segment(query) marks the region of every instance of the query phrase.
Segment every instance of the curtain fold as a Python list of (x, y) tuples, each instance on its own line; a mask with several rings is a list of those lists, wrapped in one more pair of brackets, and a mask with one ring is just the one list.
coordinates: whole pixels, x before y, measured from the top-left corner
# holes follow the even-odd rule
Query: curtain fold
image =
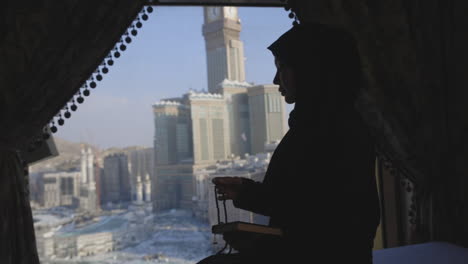
[(299, 15), (303, 18), (343, 27), (354, 34), (359, 47), (369, 85), (364, 90), (359, 106), (378, 143), (380, 154), (393, 167), (393, 171), (409, 178), (414, 184), (414, 188), (407, 188), (414, 198), (410, 213), (416, 214), (414, 220), (414, 242), (433, 240), (443, 240), (468, 246), (468, 197), (465, 193), (468, 186), (468, 120), (466, 116), (468, 112), (468, 55), (467, 49), (468, 37), (465, 30), (468, 25), (468, 2), (461, 0), (377, 0), (373, 1), (363, 0), (350, 1), (344, 0), (292, 1), (299, 9)]
[(45, 0), (25, 1), (8, 0), (2, 2), (0, 13), (0, 124), (2, 128), (0, 135), (0, 207), (1, 221), (0, 262), (5, 264), (32, 263), (39, 263), (35, 242), (32, 214), (27, 195), (22, 165), (17, 149), (24, 149), (73, 96), (102, 62), (140, 11), (146, 1), (140, 0), (77, 0), (49, 1)]
[(0, 170), (1, 174), (0, 181), (0, 199), (1, 203), (0, 210), (1, 225), (0, 244), (0, 257), (1, 263), (13, 263), (24, 264), (39, 263), (37, 252), (29, 198), (25, 189), (24, 168), (17, 152), (11, 151), (2, 151), (0, 154)]
[(20, 1), (8, 0), (6, 4), (5, 16), (0, 18), (1, 28), (8, 28), (0, 44), (0, 84), (3, 89), (0, 90), (0, 125), (5, 128), (0, 135), (0, 145), (13, 149), (26, 142), (46, 125), (51, 118), (65, 105), (101, 63), (131, 23), (141, 9), (144, 1), (112, 0), (93, 1), (89, 0), (41, 1)]

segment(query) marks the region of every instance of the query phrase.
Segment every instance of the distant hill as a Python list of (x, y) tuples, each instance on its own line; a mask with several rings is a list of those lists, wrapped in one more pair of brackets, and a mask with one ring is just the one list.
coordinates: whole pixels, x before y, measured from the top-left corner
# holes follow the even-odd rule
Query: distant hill
[(31, 166), (30, 167), (30, 172), (33, 173), (38, 172), (55, 170), (66, 171), (81, 167), (80, 166), (81, 147), (90, 147), (96, 154), (100, 150), (96, 147), (87, 143), (81, 143), (71, 142), (60, 138), (54, 137), (55, 144), (59, 153), (59, 156), (47, 159)]
[(137, 150), (139, 150), (147, 148), (148, 147), (136, 146), (128, 146), (130, 147), (121, 148), (117, 148), (115, 147), (111, 148), (101, 151), (100, 156), (103, 157), (113, 154), (122, 153), (126, 153), (124, 154)]
[(30, 167), (30, 173), (35, 173), (47, 171), (67, 171), (75, 169), (80, 169), (81, 163), (80, 159), (81, 157), (81, 151), (82, 147), (91, 148), (93, 152), (97, 159), (99, 165), (102, 166), (102, 158), (109, 155), (117, 153), (127, 153), (136, 150), (140, 149), (144, 149), (146, 147), (135, 146), (131, 146), (123, 148), (117, 148), (115, 147), (104, 150), (101, 150), (97, 147), (87, 143), (78, 143), (65, 140), (60, 138), (54, 137), (55, 144), (59, 153), (59, 156), (47, 159), (31, 166)]

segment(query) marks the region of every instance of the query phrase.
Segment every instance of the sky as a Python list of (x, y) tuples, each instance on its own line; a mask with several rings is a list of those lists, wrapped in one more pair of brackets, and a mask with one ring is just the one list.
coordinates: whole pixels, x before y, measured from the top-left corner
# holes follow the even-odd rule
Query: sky
[[(127, 48), (109, 69), (109, 72), (98, 85), (72, 115), (54, 136), (74, 142), (86, 142), (101, 148), (134, 146), (134, 145), (153, 147), (154, 127), (152, 105), (163, 98), (177, 97), (191, 90), (207, 90), (206, 56), (204, 39), (202, 35), (203, 7), (156, 7)], [(246, 62), (246, 81), (258, 84), (271, 84), (276, 70), (272, 54), (266, 48), (293, 25), (284, 8), (271, 8), (239, 7), (239, 14), (242, 26), (241, 39), (244, 43)], [(291, 106), (287, 106), (287, 111), (291, 111)]]

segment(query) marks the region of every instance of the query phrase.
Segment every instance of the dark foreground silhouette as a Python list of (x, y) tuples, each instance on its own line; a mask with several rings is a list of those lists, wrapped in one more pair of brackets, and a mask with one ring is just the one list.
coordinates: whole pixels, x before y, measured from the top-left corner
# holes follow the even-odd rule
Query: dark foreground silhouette
[(269, 226), (281, 228), (284, 236), (253, 235), (248, 233), (225, 233), (224, 238), (239, 253), (213, 255), (199, 262), (203, 264), (228, 263), (372, 263), (372, 247), (380, 216), (374, 169), (375, 156), (374, 145), (368, 130), (355, 107), (355, 101), (363, 84), (362, 71), (357, 49), (352, 37), (343, 31), (319, 24), (302, 24), (292, 28), (270, 46), (278, 70), (274, 80), (287, 103), (296, 103), (289, 117), (289, 130), (273, 154), (263, 182), (255, 182), (246, 178), (227, 177), (213, 179), (220, 195), (219, 199), (232, 199), (236, 207), (271, 217)]

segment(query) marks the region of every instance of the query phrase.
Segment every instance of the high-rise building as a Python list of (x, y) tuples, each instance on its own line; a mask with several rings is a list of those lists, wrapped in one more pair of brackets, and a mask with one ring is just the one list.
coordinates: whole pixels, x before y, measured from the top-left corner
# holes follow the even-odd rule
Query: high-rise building
[(112, 154), (104, 158), (104, 163), (102, 182), (102, 191), (101, 189), (102, 196), (101, 203), (103, 204), (112, 203), (129, 202), (131, 193), (130, 188), (130, 184), (128, 166), (128, 159), (126, 155), (122, 153)]
[(182, 98), (178, 98), (178, 101), (163, 100), (154, 104), (153, 106), (155, 127), (154, 146), (156, 159), (155, 161), (157, 165), (162, 165), (175, 164), (186, 161), (191, 161), (192, 157), (192, 151), (191, 136), (190, 111), (187, 105), (181, 103)]
[(204, 8), (204, 16), (203, 35), (205, 39), (208, 80), (208, 91), (211, 93), (219, 93), (219, 84), (225, 79), (242, 82), (245, 82), (244, 50), (242, 41), (240, 39), (241, 25), (237, 7), (226, 7), (214, 6)]
[(229, 138), (229, 153), (238, 156), (242, 156), (247, 153), (255, 154), (265, 151), (264, 145), (278, 140), (285, 134), (284, 121), (285, 107), (277, 86), (272, 84), (264, 85), (254, 85), (245, 81), (244, 48), (240, 38), (241, 26), (237, 7), (224, 7), (214, 6), (204, 8), (204, 16), (203, 35), (205, 39), (208, 80), (208, 90), (212, 93), (222, 94), (226, 105), (229, 129), (224, 135)]
[(154, 170), (151, 181), (151, 194), (155, 211), (172, 208), (190, 208), (191, 204), (192, 192), (191, 180), (193, 163), (192, 123), (190, 116), (190, 109), (186, 98), (174, 98), (160, 101), (153, 105), (155, 129), (154, 144)]

